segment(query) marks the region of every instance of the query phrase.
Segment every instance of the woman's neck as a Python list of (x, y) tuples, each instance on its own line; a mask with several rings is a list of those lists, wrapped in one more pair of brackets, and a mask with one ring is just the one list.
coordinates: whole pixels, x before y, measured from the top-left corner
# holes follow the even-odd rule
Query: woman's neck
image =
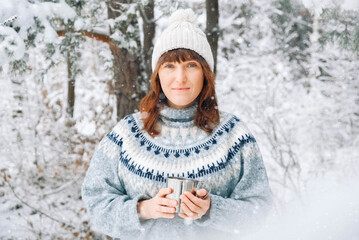
[(171, 108), (175, 109), (180, 110), (186, 109), (196, 104), (196, 102), (194, 101), (186, 105), (177, 105), (168, 100), (167, 101), (167, 105)]
[(163, 105), (162, 109), (160, 111), (159, 120), (164, 124), (171, 127), (185, 127), (192, 126), (193, 124), (194, 115), (197, 109), (197, 104), (195, 103), (191, 106), (186, 108), (180, 109), (173, 108), (167, 105)]

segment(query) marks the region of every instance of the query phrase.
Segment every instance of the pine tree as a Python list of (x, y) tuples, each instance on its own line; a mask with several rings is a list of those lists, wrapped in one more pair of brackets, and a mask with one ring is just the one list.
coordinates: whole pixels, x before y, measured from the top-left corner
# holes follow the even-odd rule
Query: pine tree
[(319, 39), (320, 44), (323, 46), (330, 43), (338, 43), (342, 49), (351, 51), (355, 52), (359, 54), (359, 10), (343, 10), (338, 7), (334, 8), (324, 9), (321, 15), (320, 25), (323, 25), (321, 35)]
[(289, 57), (289, 60), (297, 63), (300, 68), (300, 74), (304, 74), (305, 70), (302, 64), (307, 61), (310, 54), (307, 50), (310, 46), (310, 36), (312, 32), (312, 18), (308, 10), (304, 8), (303, 4), (302, 4), (296, 0), (275, 0), (272, 5), (277, 9), (272, 13), (271, 18), (273, 23), (272, 28), (277, 44), (279, 50)]

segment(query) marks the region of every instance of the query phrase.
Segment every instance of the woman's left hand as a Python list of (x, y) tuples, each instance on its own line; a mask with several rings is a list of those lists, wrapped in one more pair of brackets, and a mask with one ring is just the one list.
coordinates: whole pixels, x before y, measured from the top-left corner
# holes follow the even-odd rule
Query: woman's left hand
[[(184, 213), (179, 213), (178, 215), (183, 218), (193, 220), (201, 218), (202, 216), (206, 214), (210, 207), (210, 198), (209, 194), (207, 195), (208, 192), (204, 189), (201, 189), (197, 191), (196, 196), (189, 192), (186, 192), (180, 196), (181, 202), (182, 202), (180, 206)], [(205, 199), (201, 199), (204, 198), (205, 196)]]

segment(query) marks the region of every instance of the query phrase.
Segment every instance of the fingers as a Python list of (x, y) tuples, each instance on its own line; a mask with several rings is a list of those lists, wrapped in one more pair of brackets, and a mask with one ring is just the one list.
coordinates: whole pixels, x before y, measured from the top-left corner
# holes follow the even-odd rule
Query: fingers
[[(196, 192), (197, 197), (192, 193), (186, 192), (180, 196), (181, 202), (182, 200), (181, 208), (184, 212), (177, 215), (181, 217), (194, 220), (199, 218), (206, 213), (209, 208), (210, 202), (209, 198), (205, 200), (203, 198), (209, 193), (205, 189), (201, 189)], [(178, 205), (178, 201), (174, 200), (175, 199), (166, 198), (167, 194), (168, 195), (174, 192), (172, 188), (162, 188), (152, 200), (153, 203), (152, 208), (152, 218), (174, 218), (177, 205)]]
[(163, 188), (161, 189), (160, 189), (156, 196), (148, 200), (141, 201), (139, 206), (138, 207), (138, 211), (140, 218), (145, 219), (171, 218), (175, 218), (175, 213), (178, 202), (175, 200), (168, 198), (166, 198), (166, 195), (173, 193), (173, 189), (169, 188)]
[(162, 188), (162, 190), (161, 188), (157, 194), (158, 197), (164, 197), (169, 194), (170, 194), (174, 191), (173, 190), (172, 188)]
[(185, 203), (181, 203), (181, 208), (184, 213), (184, 214), (182, 213), (178, 214), (182, 217), (181, 215), (183, 215), (183, 218), (191, 219), (195, 220), (194, 219), (198, 218), (199, 214), (192, 211), (191, 210)]
[(179, 204), (178, 203), (176, 200), (168, 198), (160, 198), (162, 197), (158, 198), (158, 204), (165, 206), (175, 207)]
[[(210, 206), (210, 197), (205, 200), (199, 198), (188, 192), (185, 192), (184, 194), (180, 196), (182, 202), (181, 205), (181, 209), (183, 210), (184, 214), (179, 214), (180, 217), (185, 218), (192, 219), (192, 220), (200, 218), (207, 212)], [(200, 197), (203, 193), (206, 197), (207, 192), (205, 189), (204, 191), (200, 191)]]
[(172, 188), (161, 188), (158, 193), (154, 199), (156, 204), (154, 207), (154, 209), (156, 213), (156, 218), (174, 218), (174, 213), (178, 204), (179, 203), (175, 200), (168, 198), (166, 198), (166, 195), (170, 194), (174, 191), (173, 190)]
[(195, 220), (200, 218), (204, 215), (203, 214), (197, 213), (192, 211), (188, 208), (186, 204), (182, 203), (181, 206), (181, 210), (182, 208), (183, 213), (179, 213), (178, 216), (183, 218), (188, 219)]
[(176, 208), (172, 207), (168, 207), (164, 206), (156, 205), (156, 210), (161, 213), (174, 213), (176, 210)]
[[(181, 196), (181, 201), (183, 196), (187, 197), (187, 198), (189, 201), (189, 203), (199, 206), (203, 205), (203, 200), (195, 196), (191, 193), (190, 192), (186, 192), (182, 195)], [(186, 199), (185, 197), (183, 200), (187, 205)], [(191, 205), (188, 205), (188, 207), (191, 207)], [(195, 209), (190, 208), (193, 210)]]
[(186, 219), (190, 219), (190, 217), (185, 213), (179, 213), (178, 216)]
[(197, 197), (202, 198), (205, 196), (207, 195), (205, 194), (209, 193), (204, 189), (201, 189), (196, 192)]
[[(182, 201), (182, 203), (185, 203), (186, 207), (188, 207), (191, 211), (192, 212), (197, 212), (197, 213), (201, 211), (200, 203), (197, 202), (197, 199), (199, 199), (195, 197), (190, 193), (185, 193), (185, 194), (180, 196), (180, 198)], [(181, 207), (182, 209), (182, 205), (181, 203)]]

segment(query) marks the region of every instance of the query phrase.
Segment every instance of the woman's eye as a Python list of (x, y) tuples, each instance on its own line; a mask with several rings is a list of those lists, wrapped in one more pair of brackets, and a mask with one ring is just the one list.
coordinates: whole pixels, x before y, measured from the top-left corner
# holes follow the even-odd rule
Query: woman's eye
[(168, 68), (173, 68), (173, 65), (171, 64), (167, 64), (163, 67)]
[(195, 63), (190, 63), (188, 66), (191, 68), (193, 68), (197, 66)]

